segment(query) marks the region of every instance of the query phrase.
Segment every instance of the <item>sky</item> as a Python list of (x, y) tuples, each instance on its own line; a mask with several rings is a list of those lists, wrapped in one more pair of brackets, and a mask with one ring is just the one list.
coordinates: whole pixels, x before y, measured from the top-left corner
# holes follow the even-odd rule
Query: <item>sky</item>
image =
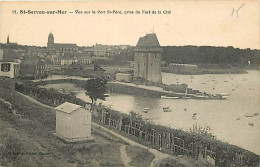
[[(245, 1), (241, 0), (210, 0), (186, 0), (182, 1), (166, 0), (149, 1), (145, 0), (137, 1), (133, 0), (113, 1), (97, 1), (59, 2), (0, 2), (0, 43), (6, 43), (6, 39), (9, 33), (10, 38), (10, 42), (16, 42), (22, 45), (26, 45), (47, 46), (48, 34), (52, 32), (55, 39), (55, 43), (75, 43), (79, 46), (91, 46), (96, 44), (113, 45), (130, 45), (135, 46), (139, 38), (147, 33), (156, 33), (161, 46), (183, 46), (188, 45), (205, 46), (232, 46), (236, 48), (243, 48), (260, 49), (260, 31), (259, 26), (260, 10), (258, 0), (249, 0)], [(123, 14), (76, 14), (75, 10), (83, 11), (114, 10), (122, 11)], [(56, 11), (58, 10), (67, 11), (67, 14), (20, 14), (20, 10), (45, 11)], [(166, 11), (165, 14), (142, 13), (142, 10), (150, 11)], [(125, 11), (133, 11), (134, 14), (124, 14)], [(135, 12), (140, 10), (141, 14), (135, 14)], [(15, 9), (18, 14), (12, 14)]]

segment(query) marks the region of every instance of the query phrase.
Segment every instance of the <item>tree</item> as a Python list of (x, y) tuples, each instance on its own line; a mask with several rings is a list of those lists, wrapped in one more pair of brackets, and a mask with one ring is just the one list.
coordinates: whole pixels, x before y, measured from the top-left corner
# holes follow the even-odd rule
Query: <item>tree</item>
[(104, 95), (106, 91), (106, 86), (107, 80), (102, 79), (98, 78), (93, 78), (95, 79), (91, 79), (87, 81), (85, 87), (86, 93), (92, 101), (92, 103), (98, 99), (106, 100), (105, 99), (105, 95)]

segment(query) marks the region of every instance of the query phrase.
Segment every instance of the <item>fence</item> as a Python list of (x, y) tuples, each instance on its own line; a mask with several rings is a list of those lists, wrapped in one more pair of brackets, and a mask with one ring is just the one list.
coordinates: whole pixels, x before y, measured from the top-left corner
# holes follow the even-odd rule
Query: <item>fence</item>
[(220, 141), (196, 134), (189, 133), (181, 130), (173, 129), (148, 122), (137, 116), (131, 116), (117, 112), (105, 107), (101, 106), (97, 108), (96, 116), (101, 124), (109, 126), (116, 129), (121, 133), (124, 133), (130, 136), (133, 136), (138, 141), (142, 141), (142, 143), (150, 146), (154, 146), (156, 149), (160, 150), (176, 155), (186, 155), (192, 157), (196, 159), (203, 159), (213, 165), (218, 166), (230, 167), (237, 166), (259, 166), (259, 156), (253, 153), (238, 147)]

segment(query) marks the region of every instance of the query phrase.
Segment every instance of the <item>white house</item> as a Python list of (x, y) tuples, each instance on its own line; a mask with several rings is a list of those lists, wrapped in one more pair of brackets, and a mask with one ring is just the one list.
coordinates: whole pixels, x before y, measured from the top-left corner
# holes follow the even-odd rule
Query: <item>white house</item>
[(93, 140), (93, 137), (91, 137), (91, 119), (90, 104), (85, 107), (84, 107), (74, 104), (67, 102), (66, 102), (55, 108), (56, 110), (56, 131), (55, 135), (59, 137), (68, 142), (72, 142), (88, 140)]
[(14, 78), (19, 76), (20, 70), (20, 63), (10, 62), (0, 62), (0, 76), (6, 76), (4, 77)]

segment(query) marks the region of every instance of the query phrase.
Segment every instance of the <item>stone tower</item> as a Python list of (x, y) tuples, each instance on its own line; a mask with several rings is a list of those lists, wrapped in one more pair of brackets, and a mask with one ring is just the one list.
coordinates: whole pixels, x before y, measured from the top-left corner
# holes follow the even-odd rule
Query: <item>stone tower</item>
[(47, 50), (49, 54), (53, 54), (55, 51), (54, 37), (52, 33), (50, 33), (48, 37)]
[(156, 35), (157, 34), (153, 33), (151, 34), (146, 34), (146, 36), (142, 37), (140, 37), (135, 49), (134, 66), (134, 76), (135, 78), (139, 77), (149, 81), (154, 82), (161, 83), (162, 81), (161, 68), (161, 55), (163, 51), (163, 49), (161, 48)]

